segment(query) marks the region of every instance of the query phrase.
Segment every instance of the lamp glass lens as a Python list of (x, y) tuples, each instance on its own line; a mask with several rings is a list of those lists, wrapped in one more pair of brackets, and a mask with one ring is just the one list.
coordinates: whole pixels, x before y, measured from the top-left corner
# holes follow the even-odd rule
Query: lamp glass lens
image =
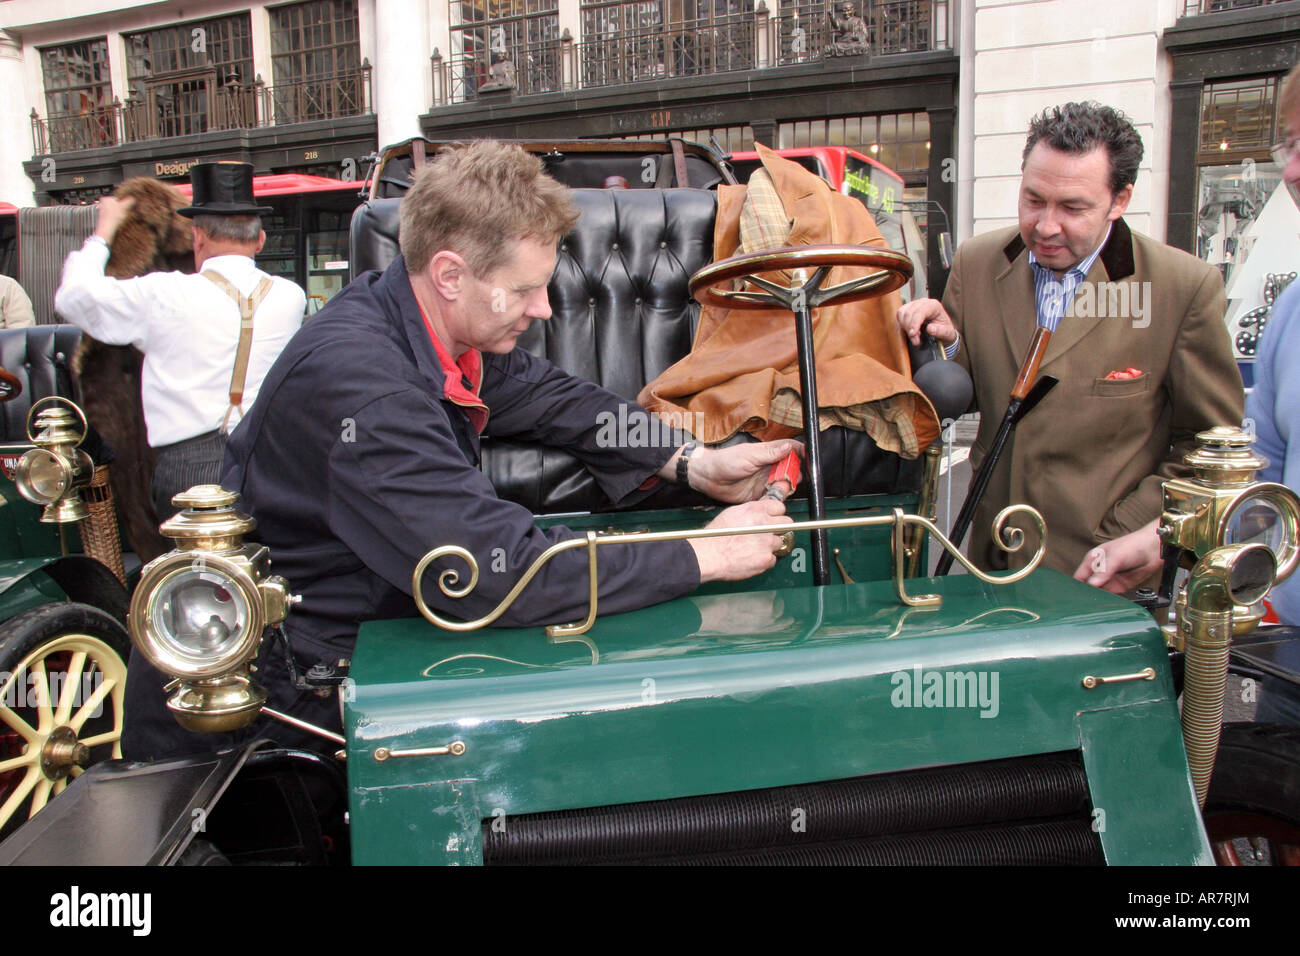
[(250, 615), (247, 601), (233, 580), (226, 574), (207, 568), (184, 571), (170, 577), (161, 584), (153, 599), (151, 615), (155, 631), (165, 636), (184, 656), (203, 661), (216, 660), (231, 652), (241, 641), (249, 625)]
[(1286, 525), (1278, 508), (1266, 498), (1252, 499), (1248, 498), (1234, 509), (1225, 528), (1225, 545), (1253, 543), (1263, 544), (1272, 550), (1275, 555), (1280, 555), (1286, 542)]
[(32, 492), (38, 499), (48, 502), (56, 501), (67, 489), (69, 481), (68, 469), (62, 460), (48, 451), (43, 450), (32, 454), (27, 474), (28, 481)]

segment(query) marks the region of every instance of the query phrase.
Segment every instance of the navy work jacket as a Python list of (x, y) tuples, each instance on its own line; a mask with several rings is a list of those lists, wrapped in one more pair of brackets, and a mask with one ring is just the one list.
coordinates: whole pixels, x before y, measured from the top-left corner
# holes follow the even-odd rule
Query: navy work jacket
[[(239, 506), (259, 524), (251, 538), (269, 546), (274, 568), (303, 599), (285, 624), (296, 650), (302, 656), (350, 653), (359, 625), (367, 620), (416, 616), (410, 576), (423, 554), (440, 545), (459, 545), (475, 555), (481, 575), (475, 589), (461, 600), (445, 597), (437, 586), (442, 569), (455, 569), (462, 584), (470, 579), (464, 562), (449, 557), (434, 564), (421, 583), (425, 600), (441, 614), (468, 620), (490, 613), (544, 548), (576, 534), (562, 527), (538, 530), (528, 509), (500, 499), (479, 467), (479, 439), (464, 409), (444, 396), (445, 378), (400, 256), (384, 273), (368, 272), (353, 282), (297, 333), (268, 373), (255, 404), (230, 438), (221, 484), (243, 496)], [(598, 447), (598, 415), (630, 402), (518, 348), (506, 355), (485, 354), (480, 396), (490, 412), (484, 434), (562, 447), (579, 457), (614, 505), (633, 503), (645, 494), (638, 489), (675, 453), (671, 447)], [(698, 564), (688, 542), (601, 547), (599, 559), (599, 609), (603, 614), (629, 610), (685, 595), (699, 584)], [(496, 625), (525, 626), (574, 621), (587, 613), (588, 572), (586, 550), (576, 549), (551, 560)]]

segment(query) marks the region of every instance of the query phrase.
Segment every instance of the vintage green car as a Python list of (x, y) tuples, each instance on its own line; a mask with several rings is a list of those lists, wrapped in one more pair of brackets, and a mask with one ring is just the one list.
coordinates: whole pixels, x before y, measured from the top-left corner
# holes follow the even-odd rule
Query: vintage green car
[(105, 471), (81, 446), (86, 433), (68, 364), (80, 334), (72, 326), (45, 326), (28, 329), (0, 330), (0, 351), (7, 371), (1, 371), (0, 504), (0, 837), (11, 833), (92, 764), (119, 757), (126, 664), (130, 643), (125, 627), (128, 600), (121, 547)]
[[(185, 511), (165, 528), (179, 548), (145, 568), (132, 602), (136, 649), (171, 676), (175, 715), (197, 731), (249, 725), (258, 736), (237, 750), (146, 764), (108, 762), (83, 773), (54, 804), (0, 844), (0, 863), (352, 862), (357, 864), (718, 863), (901, 863), (1208, 864), (1250, 853), (1284, 863), (1300, 844), (1300, 732), (1261, 725), (1221, 726), (1227, 670), (1286, 677), (1269, 652), (1295, 639), (1291, 628), (1258, 628), (1257, 603), (1300, 559), (1300, 504), (1288, 489), (1255, 483), (1249, 437), (1233, 429), (1204, 433), (1191, 479), (1167, 483), (1163, 533), (1176, 623), (1160, 626), (1158, 594), (1139, 605), (1036, 566), (1000, 575), (917, 576), (933, 541), (950, 548), (931, 520), (935, 454), (908, 463), (829, 430), (808, 457), (821, 473), (808, 497), (789, 504), (797, 524), (789, 555), (766, 575), (635, 612), (599, 617), (589, 577), (572, 582), (576, 593), (592, 593), (589, 618), (540, 628), (491, 630), (435, 612), (424, 600), (437, 587), (451, 598), (474, 587), (480, 568), (454, 541), (438, 542), (411, 578), (418, 618), (363, 622), (353, 656), (330, 673), (298, 673), (302, 687), (339, 696), (345, 734), (316, 729), (317, 751), (286, 751), (273, 744), (280, 715), (260, 709), (254, 657), (286, 653), (294, 584), (278, 578), (234, 496), (210, 485), (190, 490)], [(563, 246), (551, 293), (556, 316), (520, 343), (629, 397), (689, 346), (697, 299), (723, 278), (776, 268), (773, 259), (709, 264), (715, 198), (707, 188), (574, 190), (583, 218)], [(503, 443), (484, 449), (484, 468), (501, 493), (577, 533), (548, 552), (581, 547), (597, 575), (602, 545), (700, 533), (711, 508), (674, 490), (636, 511), (611, 512), (563, 453)], [(354, 268), (381, 265), (395, 253), (397, 198), (376, 199), (359, 210), (352, 227)], [(911, 267), (903, 256), (876, 255), (869, 280), (842, 295), (895, 286)], [(236, 627), (189, 627), (186, 602), (207, 615), (218, 592)], [(662, 296), (657, 313), (622, 300), (651, 276)], [(626, 311), (654, 328), (635, 348), (611, 316)], [(1014, 526), (1042, 520), (1023, 506), (1001, 516), (1006, 547), (1016, 546)], [(800, 252), (813, 276), (844, 250), (808, 247)], [(943, 361), (933, 350), (912, 356), (920, 380), (923, 365)], [(508, 600), (527, 600), (526, 569)], [(456, 572), (423, 573), (451, 555)], [(1191, 570), (1175, 596), (1172, 571)]]

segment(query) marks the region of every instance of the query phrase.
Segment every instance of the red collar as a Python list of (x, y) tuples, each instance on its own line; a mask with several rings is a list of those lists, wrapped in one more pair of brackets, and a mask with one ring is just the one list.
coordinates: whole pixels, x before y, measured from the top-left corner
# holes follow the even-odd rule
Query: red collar
[(421, 305), (421, 314), (444, 375), (444, 392), (447, 399), (464, 408), (476, 432), (481, 434), (488, 420), (489, 410), (478, 395), (482, 379), (482, 358), (479, 350), (469, 349), (454, 361), (435, 333)]

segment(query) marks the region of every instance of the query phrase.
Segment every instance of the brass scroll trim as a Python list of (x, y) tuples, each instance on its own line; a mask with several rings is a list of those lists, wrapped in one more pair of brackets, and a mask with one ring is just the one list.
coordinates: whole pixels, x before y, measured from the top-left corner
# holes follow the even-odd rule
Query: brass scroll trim
[(587, 617), (581, 622), (546, 627), (547, 637), (570, 637), (586, 633), (595, 622), (598, 594), (597, 547), (607, 544), (627, 545), (751, 534), (774, 534), (819, 529), (840, 529), (889, 525), (892, 529), (893, 577), (895, 591), (900, 601), (906, 605), (933, 607), (941, 603), (938, 595), (908, 596), (902, 572), (907, 553), (903, 545), (903, 530), (911, 525), (929, 532), (974, 577), (988, 584), (1010, 584), (1023, 579), (1039, 566), (1046, 548), (1045, 521), (1036, 509), (1024, 504), (1015, 504), (1001, 510), (993, 521), (993, 538), (1004, 552), (1015, 552), (1024, 544), (1024, 535), (1020, 528), (1005, 528), (1007, 521), (1018, 512), (1035, 524), (1040, 546), (1021, 570), (994, 575), (978, 570), (940, 530), (925, 516), (904, 514), (898, 507), (888, 514), (744, 527), (727, 527), (606, 535), (588, 531), (585, 535), (554, 543), (539, 555), (493, 611), (473, 621), (455, 621), (438, 616), (423, 599), (422, 580), (432, 563), (444, 557), (459, 557), (469, 568), (469, 582), (459, 588), (460, 575), (453, 567), (442, 570), (437, 577), (439, 589), (448, 597), (459, 600), (474, 590), (479, 578), (479, 567), (472, 553), (458, 545), (443, 545), (428, 552), (415, 567), (412, 578), (412, 594), (418, 610), (429, 622), (449, 631), (471, 631), (491, 625), (505, 613), (545, 564), (561, 553), (583, 547), (588, 550), (589, 602)]

